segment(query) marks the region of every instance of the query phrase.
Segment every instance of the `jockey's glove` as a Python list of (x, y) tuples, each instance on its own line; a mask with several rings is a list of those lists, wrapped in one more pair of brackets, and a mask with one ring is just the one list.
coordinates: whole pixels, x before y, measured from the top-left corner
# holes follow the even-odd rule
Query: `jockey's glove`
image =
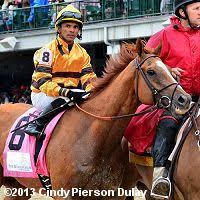
[(79, 102), (85, 99), (89, 96), (90, 93), (89, 93), (84, 90), (77, 89), (73, 89), (61, 88), (60, 93), (59, 91), (60, 96), (67, 97), (71, 100), (75, 102)]
[(83, 95), (86, 93), (85, 90), (75, 89), (69, 89), (68, 94), (67, 92), (67, 97), (74, 101), (75, 102), (79, 102), (83, 100)]

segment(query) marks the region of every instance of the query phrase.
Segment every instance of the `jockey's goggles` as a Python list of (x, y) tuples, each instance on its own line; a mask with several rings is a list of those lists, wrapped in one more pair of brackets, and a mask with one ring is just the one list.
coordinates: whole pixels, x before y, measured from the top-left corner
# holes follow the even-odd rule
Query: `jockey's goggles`
[(65, 12), (63, 12), (60, 17), (55, 21), (57, 21), (61, 20), (65, 18), (72, 18), (82, 21), (82, 17), (80, 13), (73, 12), (67, 11)]

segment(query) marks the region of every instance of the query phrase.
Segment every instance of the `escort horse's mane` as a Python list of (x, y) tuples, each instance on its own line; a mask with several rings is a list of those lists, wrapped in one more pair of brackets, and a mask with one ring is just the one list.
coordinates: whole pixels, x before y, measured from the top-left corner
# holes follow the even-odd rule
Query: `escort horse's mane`
[(134, 59), (135, 59), (138, 54), (137, 55), (136, 45), (132, 43), (127, 43), (123, 42), (120, 48), (120, 52), (116, 54), (111, 55), (109, 59), (106, 61), (106, 65), (105, 70), (102, 77), (97, 79), (94, 83), (94, 92), (96, 92), (102, 89), (118, 74), (127, 67), (128, 64)]

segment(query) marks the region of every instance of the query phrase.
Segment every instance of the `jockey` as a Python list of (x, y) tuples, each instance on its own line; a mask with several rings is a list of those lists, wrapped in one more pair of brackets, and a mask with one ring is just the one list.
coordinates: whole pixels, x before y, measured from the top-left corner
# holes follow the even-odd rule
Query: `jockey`
[[(176, 16), (171, 17), (171, 24), (159, 32), (152, 36), (145, 47), (147, 50), (151, 50), (156, 47), (161, 43), (162, 47), (160, 57), (165, 64), (172, 68), (172, 76), (179, 78), (181, 85), (185, 91), (194, 97), (198, 97), (200, 94), (200, 47), (199, 43), (200, 35), (200, 0), (175, 0), (175, 12)], [(168, 117), (161, 119), (157, 127), (155, 140), (152, 151), (152, 155), (154, 160), (153, 183), (152, 184), (151, 195), (155, 198), (168, 198), (170, 191), (170, 182), (168, 178), (168, 158), (174, 148), (176, 136), (182, 122), (183, 116), (179, 118), (173, 119), (171, 115), (168, 111), (165, 111), (163, 115)]]
[[(39, 117), (35, 122), (28, 125), (24, 130), (27, 134), (39, 137), (43, 131), (46, 124), (58, 113), (66, 109), (61, 106), (70, 100), (76, 102), (80, 102), (82, 99), (82, 95), (91, 90), (92, 88), (91, 80), (96, 78), (90, 63), (90, 57), (84, 48), (74, 41), (76, 37), (81, 39), (83, 22), (82, 21), (82, 17), (80, 11), (75, 8), (70, 4), (58, 13), (55, 25), (57, 32), (57, 37), (51, 42), (35, 52), (34, 57), (35, 70), (32, 76), (31, 95), (32, 105), (42, 112)], [(60, 109), (53, 110), (58, 107)]]

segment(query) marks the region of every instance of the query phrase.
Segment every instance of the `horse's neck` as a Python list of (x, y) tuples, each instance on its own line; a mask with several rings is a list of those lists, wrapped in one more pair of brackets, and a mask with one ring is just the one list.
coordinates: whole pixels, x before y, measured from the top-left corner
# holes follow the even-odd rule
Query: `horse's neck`
[[(135, 95), (134, 79), (135, 71), (132, 67), (133, 66), (129, 66), (115, 78), (100, 94), (93, 99), (88, 102), (90, 112), (94, 113), (100, 116), (116, 116), (125, 114), (134, 113), (137, 107), (139, 102)], [(114, 144), (119, 144), (118, 142), (121, 140), (124, 130), (127, 126), (131, 118), (124, 118), (122, 119), (118, 119), (106, 122), (102, 120), (98, 120), (98, 127), (97, 131), (101, 138), (100, 138), (105, 145), (106, 140), (110, 146), (110, 142)]]
[(134, 110), (138, 103), (138, 101), (135, 95), (135, 89), (134, 85), (135, 81), (134, 79), (135, 73), (135, 69), (131, 66), (129, 66), (121, 72), (106, 88), (102, 90), (100, 94), (92, 101), (92, 109), (95, 109), (98, 113), (106, 115), (113, 115), (126, 114), (129, 112)]

